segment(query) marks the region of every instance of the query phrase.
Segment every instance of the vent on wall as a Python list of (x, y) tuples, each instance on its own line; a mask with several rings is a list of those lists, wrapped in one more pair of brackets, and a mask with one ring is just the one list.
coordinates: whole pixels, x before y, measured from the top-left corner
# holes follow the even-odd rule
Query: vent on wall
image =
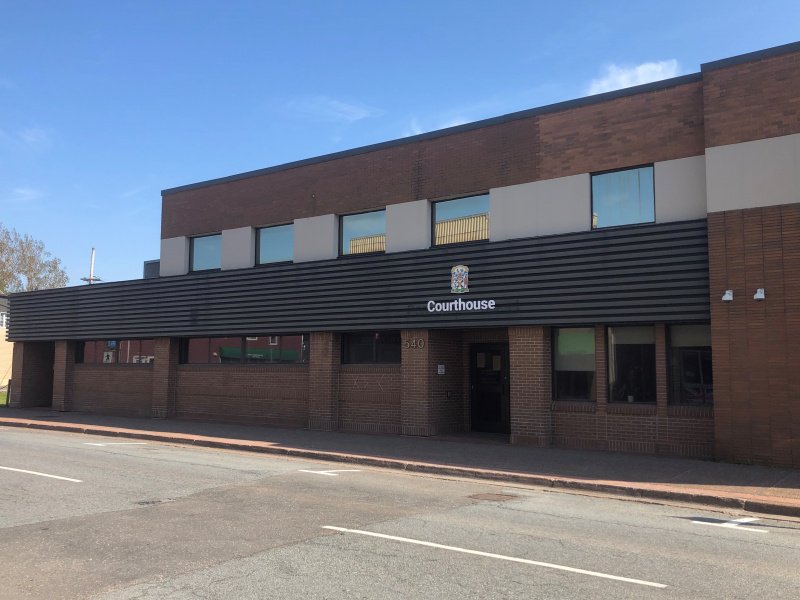
[(143, 278), (158, 278), (160, 275), (160, 260), (152, 260), (148, 261), (144, 261)]

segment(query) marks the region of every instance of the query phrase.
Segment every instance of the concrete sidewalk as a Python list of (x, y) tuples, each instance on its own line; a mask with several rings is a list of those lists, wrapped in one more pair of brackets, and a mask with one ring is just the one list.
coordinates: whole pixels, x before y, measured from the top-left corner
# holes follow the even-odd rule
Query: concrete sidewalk
[(739, 465), (687, 459), (552, 448), (528, 448), (499, 443), (494, 436), (424, 438), (257, 427), (181, 421), (128, 418), (76, 413), (12, 409), (0, 406), (0, 426), (29, 428), (131, 438), (264, 453), (425, 473), (523, 484), (692, 503), (772, 514), (800, 517), (800, 470)]

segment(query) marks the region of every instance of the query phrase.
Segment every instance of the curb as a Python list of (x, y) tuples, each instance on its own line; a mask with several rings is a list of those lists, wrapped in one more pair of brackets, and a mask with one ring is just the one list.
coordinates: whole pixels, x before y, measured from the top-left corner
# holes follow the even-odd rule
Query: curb
[(211, 448), (243, 451), (310, 460), (368, 466), (415, 473), (529, 485), (548, 488), (591, 492), (636, 498), (680, 502), (760, 513), (800, 518), (800, 505), (771, 501), (761, 497), (749, 495), (726, 495), (710, 494), (702, 490), (676, 490), (665, 486), (643, 485), (628, 485), (613, 481), (597, 481), (546, 475), (442, 465), (388, 458), (277, 446), (268, 442), (246, 441), (237, 441), (186, 434), (155, 433), (98, 426), (69, 425), (44, 422), (0, 419), (0, 425), (14, 427), (132, 439), (138, 439)]

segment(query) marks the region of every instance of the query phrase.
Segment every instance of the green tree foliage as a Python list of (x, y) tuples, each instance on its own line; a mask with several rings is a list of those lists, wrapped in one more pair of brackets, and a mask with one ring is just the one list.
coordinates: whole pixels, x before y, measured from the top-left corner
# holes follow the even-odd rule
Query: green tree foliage
[(45, 249), (44, 244), (28, 235), (21, 235), (13, 229), (9, 230), (0, 221), (0, 293), (6, 294), (17, 292), (62, 287), (66, 286), (69, 280), (60, 260), (51, 256)]

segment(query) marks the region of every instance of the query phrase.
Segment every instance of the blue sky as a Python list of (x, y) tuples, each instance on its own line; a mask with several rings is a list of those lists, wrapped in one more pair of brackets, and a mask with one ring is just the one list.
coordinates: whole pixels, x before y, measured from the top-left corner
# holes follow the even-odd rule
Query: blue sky
[(73, 286), (88, 274), (91, 247), (97, 247), (96, 272), (105, 282), (142, 277), (142, 261), (159, 257), (161, 190), (450, 126), (698, 70), (701, 63), (800, 40), (800, 1), (591, 2), (470, 1), (338, 2), (152, 1), (0, 0), (0, 222), (42, 240), (50, 252), (64, 261)]

